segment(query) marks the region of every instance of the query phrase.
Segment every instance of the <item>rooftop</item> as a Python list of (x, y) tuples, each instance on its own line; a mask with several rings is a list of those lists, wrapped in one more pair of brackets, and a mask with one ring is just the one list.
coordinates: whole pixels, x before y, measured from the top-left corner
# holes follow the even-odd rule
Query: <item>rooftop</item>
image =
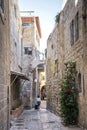
[(40, 38), (42, 37), (41, 30), (39, 17), (38, 16), (36, 17), (21, 17), (23, 23), (24, 22), (34, 22), (34, 20), (35, 20), (38, 31)]

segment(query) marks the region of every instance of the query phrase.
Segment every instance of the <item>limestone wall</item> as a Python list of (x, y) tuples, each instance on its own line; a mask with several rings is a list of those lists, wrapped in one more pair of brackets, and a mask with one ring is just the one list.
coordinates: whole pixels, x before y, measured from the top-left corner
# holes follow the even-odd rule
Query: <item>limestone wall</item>
[(10, 56), (10, 52), (9, 54), (10, 46), (10, 42), (9, 31), (10, 33), (9, 28), (9, 1), (4, 0), (4, 12), (2, 12), (2, 8), (0, 6), (0, 130), (8, 130), (7, 126), (8, 128), (9, 126), (8, 127), (9, 123), (9, 99), (10, 83), (10, 58), (9, 60)]
[[(22, 62), (23, 60), (22, 64), (23, 72), (29, 77), (30, 81), (26, 81), (23, 86), (24, 89), (22, 90), (25, 91), (27, 90), (23, 90), (27, 88), (29, 90), (28, 95), (29, 95), (28, 100), (29, 98), (28, 106), (32, 107), (33, 106), (35, 105), (36, 97), (36, 91), (34, 90), (37, 90), (33, 87), (36, 87), (36, 84), (32, 82), (34, 82), (33, 80), (35, 75), (35, 79), (39, 77), (36, 77), (36, 71), (34, 77), (33, 75), (34, 71), (33, 71), (39, 63), (40, 61), (38, 53), (40, 50), (40, 38), (36, 24), (36, 17), (22, 17), (22, 33), (23, 37), (22, 42)], [(30, 50), (31, 52), (29, 55)], [(27, 47), (27, 52), (26, 50)]]
[(63, 37), (64, 39), (63, 30), (63, 12), (61, 12), (61, 18), (60, 16), (61, 22), (58, 22), (60, 23), (56, 25), (53, 31), (50, 35), (48, 39), (47, 46), (47, 53), (46, 68), (46, 78), (47, 94), (47, 108), (55, 113), (58, 113), (56, 114), (60, 113), (59, 108), (60, 110), (59, 97), (59, 91), (60, 87), (59, 83), (61, 82), (59, 82), (63, 75), (63, 66), (64, 54), (64, 50), (63, 39), (64, 41)]
[[(64, 11), (64, 33), (65, 37), (64, 41), (65, 55), (65, 62), (70, 61), (74, 61), (76, 62), (77, 74), (77, 78), (79, 73), (81, 74), (81, 89), (78, 95), (79, 111), (79, 123), (82, 125), (87, 127), (87, 120), (86, 118), (87, 114), (86, 109), (87, 111), (87, 105), (86, 86), (87, 86), (86, 79), (87, 75), (86, 77), (86, 74), (85, 70), (87, 66), (85, 63), (86, 66), (84, 66), (84, 63), (87, 59), (87, 57), (84, 58), (84, 56), (86, 52), (86, 50), (84, 50), (84, 46), (86, 47), (85, 49), (87, 49), (87, 46), (85, 46), (86, 40), (84, 37), (85, 34), (87, 37), (87, 33), (84, 34), (83, 32), (84, 32), (83, 24), (84, 22), (82, 14), (83, 16), (83, 9), (82, 11), (83, 5), (82, 0), (79, 0), (76, 4), (76, 1), (68, 1), (63, 11)], [(73, 45), (71, 45), (70, 38), (70, 24), (73, 19), (74, 21), (74, 27), (75, 25), (75, 18), (78, 11), (79, 15), (79, 20), (78, 18), (79, 26), (79, 37), (77, 41), (76, 42), (75, 40)], [(74, 39), (75, 37), (75, 32), (74, 34)], [(77, 81), (78, 83), (78, 78)], [(75, 30), (75, 27), (74, 28)], [(78, 88), (79, 90), (79, 87)]]
[[(55, 27), (51, 35), (49, 36), (47, 44), (47, 52), (46, 69), (47, 79), (46, 77), (47, 91), (48, 97), (47, 108), (56, 113), (59, 113), (59, 109), (58, 102), (59, 96), (57, 95), (56, 97), (56, 93), (58, 94), (59, 83), (60, 79), (64, 76), (64, 63), (68, 62), (69, 61), (76, 62), (77, 76), (77, 87), (79, 92), (78, 95), (79, 113), (79, 124), (82, 126), (87, 127), (87, 93), (87, 78), (87, 54), (87, 17), (86, 19), (87, 12), (87, 8), (86, 1), (78, 0), (67, 0), (67, 1), (61, 13), (60, 14), (60, 19), (58, 23), (58, 26)], [(58, 64), (57, 69), (57, 73), (55, 73), (54, 68), (56, 68), (55, 59), (56, 55), (54, 55), (55, 53), (57, 54)], [(57, 50), (55, 47), (55, 42), (56, 44)], [(53, 37), (57, 35), (57, 37), (55, 38)], [(73, 44), (72, 42), (71, 40), (73, 40)], [(80, 74), (80, 79), (79, 77)], [(73, 31), (72, 29), (73, 27)], [(79, 83), (80, 81), (80, 85)]]
[(14, 0), (10, 2), (10, 33), (11, 47), (11, 58), (10, 56), (11, 60), (11, 70), (14, 71), (18, 72), (22, 71), (20, 70), (21, 64), (21, 45), (22, 47), (21, 43), (22, 33), (22, 29), (21, 25), (22, 25), (20, 14), (19, 8), (18, 5), (18, 0)]

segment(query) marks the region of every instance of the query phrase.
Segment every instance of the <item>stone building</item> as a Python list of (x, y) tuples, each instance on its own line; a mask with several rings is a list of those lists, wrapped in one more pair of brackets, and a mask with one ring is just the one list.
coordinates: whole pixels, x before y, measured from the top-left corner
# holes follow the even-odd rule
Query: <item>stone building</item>
[(11, 110), (16, 109), (16, 107), (20, 106), (21, 104), (21, 100), (22, 96), (20, 92), (21, 92), (21, 88), (24, 81), (29, 79), (23, 74), (22, 69), (22, 43), (21, 45), (22, 37), (22, 23), (21, 19), (20, 12), (18, 4), (18, 0), (14, 0), (10, 2), (10, 48), (11, 52), (10, 59), (11, 64), (10, 68), (11, 74), (10, 81), (11, 79), (10, 83), (11, 91), (10, 89), (11, 95)]
[(11, 72), (11, 82), (10, 80), (11, 88), (11, 109), (14, 109), (16, 106), (17, 103), (18, 105), (20, 93), (20, 83), (21, 85), (19, 77), (17, 75), (18, 72), (21, 72), (21, 62), (20, 63), (19, 59), (21, 60), (21, 53), (20, 55), (21, 51), (21, 18), (19, 12), (18, 4), (18, 0), (13, 1), (15, 0), (11, 1), (10, 4), (10, 39), (11, 53), (10, 58), (11, 64), (10, 68)]
[(22, 71), (21, 64), (21, 45), (22, 33), (22, 29), (21, 25), (22, 25), (21, 19), (20, 12), (18, 4), (18, 0), (14, 0), (10, 2), (10, 33), (11, 47), (11, 58), (10, 56), (11, 60), (11, 71), (20, 72)]
[[(27, 104), (24, 104), (30, 107), (32, 107), (35, 102), (36, 97), (36, 93), (35, 89), (37, 85), (37, 81), (36, 81), (38, 76), (37, 73), (37, 66), (40, 62), (40, 45), (41, 31), (39, 17), (35, 17), (31, 16), (29, 17), (22, 17), (22, 36), (23, 34), (22, 45), (23, 48), (22, 52), (23, 54), (22, 58), (23, 62), (22, 66), (23, 68), (23, 72), (26, 73), (30, 80), (30, 81), (24, 83), (24, 88), (23, 92), (24, 92), (26, 98)], [(35, 79), (32, 78), (36, 77), (35, 78)]]
[(63, 39), (64, 41), (63, 37), (64, 39), (63, 28), (63, 12), (61, 12), (60, 19), (60, 20), (59, 24), (56, 25), (53, 31), (50, 35), (47, 42), (47, 54), (46, 58), (47, 56), (46, 60), (47, 58), (46, 63), (46, 84), (47, 88), (46, 86), (47, 90), (47, 108), (53, 112), (55, 113), (59, 113), (59, 107), (60, 109), (59, 102), (59, 94), (58, 94), (60, 86), (59, 87), (59, 82), (61, 79), (63, 75), (63, 71), (64, 55), (64, 46), (63, 41), (64, 43)]
[(9, 99), (10, 95), (9, 97), (10, 92), (9, 94), (10, 90), (10, 52), (9, 54), (10, 46), (10, 40), (9, 31), (10, 33), (9, 24), (9, 0), (8, 1), (6, 0), (2, 1), (4, 0), (0, 0), (0, 130), (8, 130), (9, 128)]
[(87, 96), (86, 92), (87, 93), (86, 89), (87, 85), (86, 79), (87, 77), (86, 71), (87, 67), (87, 57), (86, 53), (87, 45), (87, 39), (86, 41), (87, 35), (87, 7), (86, 0), (78, 0), (70, 1), (68, 0), (63, 10), (64, 12), (64, 46), (65, 50), (64, 54), (65, 54), (64, 62), (71, 61), (72, 61), (76, 62), (77, 76), (77, 85), (79, 92), (78, 96), (79, 112), (79, 123), (83, 126), (87, 128)]
[[(87, 67), (87, 50), (86, 52), (87, 46), (87, 3), (86, 5), (87, 1), (85, 0), (67, 0), (67, 1), (62, 11), (62, 19), (61, 16), (61, 12), (60, 15), (60, 19), (58, 23), (59, 28), (56, 27), (52, 33), (51, 40), (51, 42), (48, 37), (47, 55), (47, 88), (49, 91), (50, 89), (52, 93), (47, 95), (49, 96), (51, 101), (52, 101), (54, 93), (58, 90), (59, 84), (56, 88), (52, 86), (57, 82), (50, 78), (49, 76), (53, 75), (53, 71), (52, 73), (51, 68), (49, 65), (49, 61), (53, 59), (53, 54), (55, 53), (49, 53), (52, 52), (50, 49), (52, 42), (55, 47), (55, 45), (56, 38), (53, 40), (52, 40), (55, 34), (56, 29), (58, 32), (57, 38), (58, 40), (56, 44), (57, 44), (58, 64), (58, 75), (60, 75), (56, 77), (55, 80), (60, 80), (59, 76), (60, 77), (62, 77), (64, 72), (64, 63), (68, 62), (69, 61), (76, 62), (77, 76), (77, 85), (79, 93), (78, 94), (79, 113), (79, 124), (87, 128), (87, 93), (86, 89), (87, 85), (87, 71), (86, 73)], [(56, 106), (55, 109), (55, 110), (50, 107), (51, 103), (53, 106), (52, 102), (49, 104), (47, 104), (49, 109), (53, 111), (58, 113), (59, 112), (57, 108), (58, 107), (57, 102), (59, 101), (55, 102), (53, 107)], [(63, 21), (62, 24), (63, 24), (61, 27), (61, 21)], [(56, 52), (56, 48), (53, 49), (55, 49), (54, 52)], [(54, 99), (57, 100), (57, 98)], [(50, 59), (49, 57), (50, 55)], [(49, 92), (48, 90), (47, 92)]]

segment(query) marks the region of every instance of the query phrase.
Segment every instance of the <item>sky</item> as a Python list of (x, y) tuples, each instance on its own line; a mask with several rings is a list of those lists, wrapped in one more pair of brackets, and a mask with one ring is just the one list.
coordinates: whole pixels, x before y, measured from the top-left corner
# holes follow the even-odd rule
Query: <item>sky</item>
[(35, 12), (30, 15), (33, 16), (38, 16), (40, 20), (40, 24), (41, 28), (42, 36), (40, 43), (41, 51), (44, 52), (44, 51), (47, 46), (47, 40), (55, 25), (55, 16), (59, 13), (62, 8), (62, 5), (64, 0), (19, 0), (19, 7), (21, 11), (33, 11)]

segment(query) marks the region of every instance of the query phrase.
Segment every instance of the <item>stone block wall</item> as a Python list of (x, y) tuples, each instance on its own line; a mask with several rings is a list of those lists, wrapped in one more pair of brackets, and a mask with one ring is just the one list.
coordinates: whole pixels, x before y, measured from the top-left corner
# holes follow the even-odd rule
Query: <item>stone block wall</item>
[(2, 8), (0, 6), (0, 130), (8, 130), (9, 128), (8, 129), (9, 125), (9, 99), (10, 83), (10, 58), (9, 60), (10, 56), (10, 41), (9, 32), (10, 34), (9, 25), (9, 1), (4, 0), (4, 12), (2, 12)]
[(63, 35), (63, 22), (62, 18), (63, 16), (63, 12), (61, 12), (61, 18), (60, 16), (61, 22), (58, 22), (60, 23), (56, 25), (53, 31), (49, 37), (48, 39), (47, 46), (47, 54), (46, 69), (46, 84), (47, 88), (46, 86), (47, 90), (47, 109), (48, 109), (53, 112), (57, 114), (61, 113), (60, 112), (59, 110), (60, 110), (59, 98), (60, 80), (62, 78), (63, 74), (63, 66), (64, 52), (63, 37), (62, 39)]
[(11, 57), (10, 55), (11, 61), (11, 71), (21, 72), (19, 71), (21, 71), (20, 67), (21, 69), (21, 55), (22, 49), (21, 51), (22, 47), (21, 49), (22, 45), (21, 46), (22, 33), (22, 26), (21, 28), (22, 24), (21, 20), (20, 11), (18, 5), (18, 0), (14, 0), (10, 2), (10, 10), (9, 8), (10, 12), (10, 35), (11, 49)]
[[(69, 61), (76, 62), (77, 76), (77, 87), (79, 92), (78, 95), (79, 114), (79, 124), (82, 126), (87, 128), (87, 86), (87, 44), (87, 16), (86, 18), (87, 12), (87, 7), (86, 0), (67, 0), (67, 1), (61, 13), (60, 14), (60, 19), (58, 23), (58, 26), (55, 27), (54, 30), (50, 36), (49, 36), (47, 44), (47, 52), (46, 69), (47, 79), (46, 77), (47, 93), (48, 97), (47, 102), (47, 108), (54, 112), (55, 113), (59, 113), (59, 109), (60, 105), (58, 104), (59, 102), (58, 88), (60, 88), (59, 83), (60, 79), (64, 76), (64, 63), (68, 62)], [(56, 69), (56, 63), (54, 54), (57, 53), (58, 64), (57, 67), (57, 73), (52, 72)], [(57, 32), (57, 38), (54, 38), (54, 34), (56, 37), (56, 33), (54, 32)], [(55, 46), (55, 40), (56, 42), (57, 49), (53, 46)], [(74, 38), (72, 44), (72, 38)], [(52, 53), (52, 47), (54, 47)], [(78, 37), (76, 37), (77, 35), (78, 33)], [(73, 27), (73, 31), (72, 29)], [(51, 35), (51, 39), (50, 37)], [(80, 74), (80, 78), (79, 76)], [(57, 97), (56, 95), (57, 93)]]
[[(84, 65), (85, 61), (87, 61), (87, 57), (84, 58), (85, 53), (86, 55), (86, 50), (84, 50), (84, 48), (87, 49), (87, 47), (85, 43), (87, 43), (85, 38), (84, 35), (87, 37), (87, 33), (83, 33), (84, 31), (83, 22), (84, 24), (83, 15), (83, 1), (81, 0), (77, 1), (77, 4), (75, 0), (74, 1), (70, 1), (68, 0), (66, 5), (65, 6), (63, 10), (64, 12), (64, 33), (65, 37), (64, 41), (65, 55), (64, 62), (70, 61), (74, 61), (76, 62), (77, 76), (77, 78), (80, 73), (81, 77), (80, 82), (80, 87), (79, 89), (78, 81), (78, 77), (77, 80), (77, 84), (78, 90), (80, 89), (79, 93), (78, 96), (79, 112), (79, 122), (82, 126), (87, 127), (87, 118), (86, 120), (87, 112), (87, 98), (86, 93), (87, 93), (86, 89), (87, 85), (86, 80), (87, 76), (86, 74), (87, 64)], [(73, 45), (71, 45), (70, 38), (70, 24), (73, 19), (74, 21), (74, 41)], [(75, 30), (75, 18), (78, 11), (78, 20), (79, 32), (79, 36), (77, 40), (75, 42), (75, 35), (76, 37)]]
[[(22, 42), (23, 40), (22, 44), (23, 45), (22, 48), (23, 55), (22, 53), (22, 58), (24, 62), (22, 64), (22, 68), (24, 73), (29, 77), (30, 81), (26, 81), (24, 85), (23, 86), (24, 89), (27, 88), (29, 89), (29, 95), (28, 99), (30, 100), (30, 105), (32, 108), (35, 104), (36, 98), (36, 88), (35, 90), (36, 85), (35, 81), (32, 80), (34, 80), (38, 78), (39, 77), (33, 77), (36, 76), (36, 72), (35, 69), (40, 62), (39, 50), (40, 48), (40, 41), (41, 35), (40, 37), (39, 30), (41, 28), (37, 28), (40, 27), (38, 19), (39, 21), (39, 18), (38, 17), (34, 17), (30, 16), (32, 17), (24, 17), (20, 18), (22, 19), (22, 33), (23, 37)], [(26, 51), (27, 48), (27, 53)], [(37, 25), (38, 23), (38, 27)], [(31, 54), (30, 52), (31, 50)]]

